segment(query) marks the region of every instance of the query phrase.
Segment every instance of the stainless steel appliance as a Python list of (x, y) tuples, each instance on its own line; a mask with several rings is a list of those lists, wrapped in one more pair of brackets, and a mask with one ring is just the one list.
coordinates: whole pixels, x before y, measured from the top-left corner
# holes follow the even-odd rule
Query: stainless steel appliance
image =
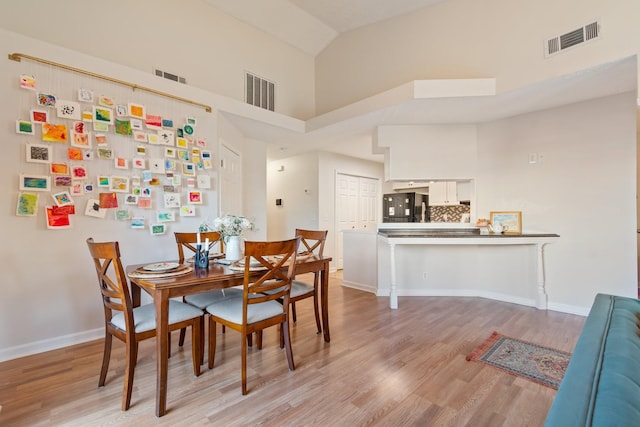
[(411, 192), (406, 193), (391, 193), (383, 195), (383, 222), (429, 222), (428, 195)]

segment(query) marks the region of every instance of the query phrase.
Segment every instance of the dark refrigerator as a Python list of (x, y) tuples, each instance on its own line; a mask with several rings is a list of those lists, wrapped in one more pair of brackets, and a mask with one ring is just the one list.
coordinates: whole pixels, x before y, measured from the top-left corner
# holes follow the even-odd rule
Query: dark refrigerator
[(411, 192), (407, 193), (391, 193), (383, 195), (383, 222), (429, 222), (428, 195)]

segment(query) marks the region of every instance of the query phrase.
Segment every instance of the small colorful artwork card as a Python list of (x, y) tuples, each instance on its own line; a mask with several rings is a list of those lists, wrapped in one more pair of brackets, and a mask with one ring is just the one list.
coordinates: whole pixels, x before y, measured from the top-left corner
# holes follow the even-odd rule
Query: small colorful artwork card
[(73, 166), (71, 169), (72, 173), (71, 174), (74, 179), (84, 179), (88, 178), (88, 174), (87, 169), (83, 166), (77, 165), (79, 166)]
[(71, 215), (75, 214), (75, 205), (71, 204), (72, 205), (58, 206), (52, 206), (52, 210), (54, 214), (59, 215), (57, 214), (66, 215)]
[(132, 131), (131, 124), (129, 120), (125, 120), (117, 119), (115, 121), (115, 130), (116, 134), (125, 135), (127, 136), (132, 135)]
[(83, 111), (82, 114), (82, 121), (87, 122), (93, 122), (93, 112), (91, 111)]
[(128, 116), (128, 109), (127, 105), (119, 104), (115, 106), (115, 109), (116, 117), (124, 117)]
[(99, 192), (99, 198), (100, 208), (103, 209), (117, 208), (118, 204), (117, 195), (113, 192)]
[(37, 89), (36, 88), (36, 79), (34, 76), (26, 75), (21, 75), (20, 78), (20, 87), (24, 89), (33, 90)]
[(62, 213), (58, 213), (54, 210), (55, 206), (46, 206), (45, 209), (46, 212), (47, 226), (48, 229), (65, 229), (71, 227), (70, 219), (70, 215)]
[(175, 158), (176, 156), (176, 151), (174, 148), (170, 147), (165, 147), (164, 156), (167, 158)]
[(203, 196), (201, 191), (197, 190), (192, 190), (188, 192), (188, 203), (191, 204), (202, 204), (203, 200)]
[(134, 194), (126, 194), (124, 202), (128, 205), (137, 205), (138, 203), (138, 196)]
[(148, 138), (148, 134), (146, 132), (137, 130), (132, 130), (133, 135), (133, 139), (137, 142), (147, 142)]
[(78, 89), (77, 97), (79, 102), (93, 103), (94, 101), (94, 95), (93, 91), (83, 88), (79, 88), (81, 89)]
[(104, 175), (99, 175), (97, 178), (97, 186), (100, 187), (109, 187), (110, 185), (110, 176)]
[(51, 191), (51, 184), (50, 177), (48, 176), (21, 174), (20, 177), (19, 190), (36, 191)]
[(164, 173), (165, 171), (164, 164), (164, 160), (161, 158), (153, 158), (149, 160), (149, 170), (153, 173)]
[(158, 130), (162, 130), (162, 117), (158, 115), (151, 115), (147, 114), (145, 117), (145, 123), (147, 128), (149, 129)]
[(90, 161), (88, 160), (93, 160), (94, 156), (94, 155), (93, 151), (89, 150), (83, 150), (83, 157), (84, 159)]
[(164, 145), (173, 146), (175, 145), (174, 140), (175, 140), (174, 133), (171, 131), (163, 130), (158, 133), (159, 144)]
[(174, 127), (174, 123), (173, 120), (164, 118), (162, 120), (162, 127), (165, 128), (172, 128)]
[(144, 229), (145, 227), (145, 218), (143, 217), (133, 217), (131, 220), (131, 228), (134, 229)]
[(131, 127), (133, 130), (137, 130), (142, 131), (143, 129), (143, 121), (139, 119), (132, 118), (131, 120), (130, 118)]
[(111, 191), (116, 192), (120, 192), (129, 193), (130, 183), (129, 177), (121, 176), (110, 176), (110, 185), (109, 187)]
[(86, 183), (84, 186), (84, 193), (92, 193), (94, 189), (94, 185), (91, 183)]
[(113, 151), (111, 148), (105, 147), (99, 147), (97, 150), (97, 155), (99, 159), (102, 159), (109, 160), (113, 159)]
[(115, 210), (115, 219), (119, 221), (128, 221), (130, 218), (130, 213), (128, 209), (120, 208)]
[(112, 125), (114, 123), (113, 110), (109, 108), (102, 106), (93, 106), (93, 118), (94, 122), (104, 123)]
[(71, 145), (75, 147), (86, 148), (91, 148), (91, 140), (90, 133), (80, 133), (72, 132)]
[(82, 121), (75, 121), (72, 126), (73, 132), (80, 134), (84, 134), (87, 133), (87, 125)]
[(144, 158), (134, 158), (132, 161), (132, 165), (134, 169), (145, 169), (146, 167), (146, 163)]
[(170, 159), (165, 159), (164, 163), (165, 171), (168, 173), (174, 171), (176, 168), (176, 161), (173, 159), (172, 159), (168, 158)]
[(179, 208), (181, 205), (180, 197), (179, 193), (164, 193), (164, 204), (165, 208), (169, 209), (172, 208)]
[(211, 180), (210, 176), (206, 175), (199, 175), (196, 177), (197, 183), (197, 188), (202, 189), (210, 189), (211, 187)]
[(69, 168), (68, 164), (64, 163), (51, 163), (50, 168), (50, 173), (56, 175), (68, 175), (69, 173)]
[(157, 213), (157, 217), (156, 219), (158, 223), (167, 222), (174, 222), (175, 220), (175, 213), (173, 212), (159, 212)]
[(109, 130), (109, 123), (105, 122), (100, 122), (94, 121), (93, 124), (93, 130), (96, 132), (108, 132)]
[(98, 99), (98, 104), (101, 106), (106, 107), (112, 109), (115, 107), (115, 102), (113, 98), (109, 96), (101, 95), (100, 95)]
[(18, 197), (18, 201), (16, 211), (16, 216), (37, 216), (37, 210), (39, 195), (36, 193), (21, 192)]
[(84, 181), (80, 180), (72, 180), (72, 184), (69, 188), (69, 190), (72, 196), (80, 196), (84, 194)]
[(57, 175), (53, 177), (53, 183), (54, 187), (70, 187), (72, 184), (72, 177), (68, 175)]
[(34, 125), (32, 122), (28, 121), (20, 120), (16, 120), (16, 132), (19, 134), (34, 135), (35, 131), (34, 130)]
[(67, 191), (63, 191), (56, 193), (52, 194), (52, 196), (56, 204), (56, 206), (64, 206), (73, 205), (73, 200), (71, 197), (70, 193)]
[(26, 146), (26, 161), (36, 163), (51, 163), (52, 157), (52, 147), (48, 145), (43, 144), (28, 143)]
[(185, 217), (191, 217), (196, 216), (196, 209), (194, 206), (186, 205), (185, 206), (181, 206), (180, 211), (180, 216)]
[(135, 103), (129, 103), (128, 105), (128, 109), (130, 117), (138, 118), (139, 119), (144, 120), (146, 116), (145, 109), (143, 105)]
[(82, 110), (80, 104), (76, 102), (72, 101), (62, 100), (58, 100), (56, 103), (57, 114), (58, 118), (63, 119), (82, 120)]
[(182, 173), (185, 175), (190, 176), (194, 176), (195, 174), (195, 167), (194, 163), (191, 163), (187, 162), (182, 164), (183, 168)]
[(64, 124), (58, 124), (42, 123), (42, 140), (50, 142), (67, 142), (68, 138), (67, 126)]
[(96, 145), (101, 146), (103, 146), (107, 144), (107, 138), (106, 134), (100, 133), (96, 133), (94, 136), (96, 144)]
[(128, 159), (123, 157), (116, 157), (114, 160), (114, 167), (117, 169), (129, 169)]
[(67, 157), (69, 160), (76, 161), (80, 161), (84, 160), (84, 154), (81, 148), (68, 148), (67, 151)]
[(158, 235), (162, 235), (166, 233), (166, 225), (161, 223), (157, 223), (155, 224), (151, 224), (150, 227), (150, 231), (151, 235), (155, 236)]
[(159, 145), (160, 143), (160, 138), (157, 134), (149, 133), (148, 136), (148, 143), (152, 145)]
[(37, 104), (41, 106), (50, 107), (55, 107), (56, 105), (56, 96), (51, 94), (39, 93), (38, 92), (36, 96), (37, 100)]
[(107, 210), (100, 207), (100, 200), (94, 199), (89, 199), (86, 206), (85, 211), (85, 215), (88, 216), (98, 218), (105, 218)]
[(147, 198), (139, 197), (138, 202), (138, 208), (145, 209), (151, 209), (152, 207), (152, 203), (150, 198)]
[(30, 118), (31, 122), (38, 123), (45, 123), (49, 122), (49, 115), (48, 111), (39, 109), (31, 109), (30, 112)]

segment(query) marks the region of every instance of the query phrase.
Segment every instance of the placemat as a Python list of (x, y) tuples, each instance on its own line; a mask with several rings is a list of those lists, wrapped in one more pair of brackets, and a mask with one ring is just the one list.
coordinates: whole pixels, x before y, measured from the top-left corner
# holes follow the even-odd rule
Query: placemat
[(147, 271), (141, 268), (140, 268), (128, 273), (129, 278), (164, 278), (182, 275), (190, 273), (194, 269), (190, 266), (182, 265), (180, 266), (168, 271), (158, 272)]

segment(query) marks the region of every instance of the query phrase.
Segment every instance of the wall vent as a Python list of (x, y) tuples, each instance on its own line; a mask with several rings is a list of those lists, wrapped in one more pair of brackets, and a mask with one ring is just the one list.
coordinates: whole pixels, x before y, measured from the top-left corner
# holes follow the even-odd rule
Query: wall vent
[(167, 72), (158, 69), (154, 69), (154, 74), (157, 76), (161, 77), (177, 82), (184, 84), (186, 84), (186, 78)]
[(245, 90), (245, 97), (246, 103), (265, 109), (272, 111), (274, 111), (275, 103), (275, 83), (274, 83), (246, 71), (245, 79), (246, 83)]
[(594, 21), (584, 26), (558, 36), (551, 37), (545, 41), (545, 57), (550, 57), (562, 52), (567, 49), (571, 48), (589, 41), (596, 40), (601, 36), (601, 29), (598, 21)]

